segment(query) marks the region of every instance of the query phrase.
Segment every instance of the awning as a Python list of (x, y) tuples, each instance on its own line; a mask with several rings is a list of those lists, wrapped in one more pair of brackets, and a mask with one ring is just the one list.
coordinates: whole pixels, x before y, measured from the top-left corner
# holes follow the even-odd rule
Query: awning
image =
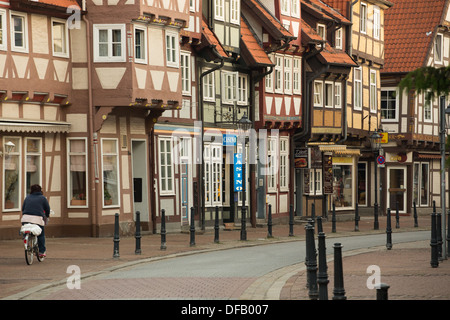
[(327, 152), (333, 152), (334, 155), (345, 155), (360, 156), (360, 150), (358, 149), (347, 149), (347, 145), (343, 145), (325, 144), (319, 144), (318, 146), (320, 151)]
[(58, 121), (46, 121), (32, 120), (10, 119), (0, 119), (0, 131), (7, 132), (20, 132), (43, 133), (65, 133), (69, 132), (70, 128), (70, 123), (66, 122)]
[(441, 155), (439, 154), (425, 154), (417, 153), (415, 156), (416, 159), (419, 160), (426, 160), (437, 159), (441, 159)]

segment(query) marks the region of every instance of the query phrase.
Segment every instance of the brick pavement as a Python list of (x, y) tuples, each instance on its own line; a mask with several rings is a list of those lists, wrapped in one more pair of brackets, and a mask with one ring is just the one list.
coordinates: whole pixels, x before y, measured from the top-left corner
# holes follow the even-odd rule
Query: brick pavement
[[(113, 250), (113, 238), (47, 238), (48, 258), (42, 263), (35, 261), (30, 267), (25, 264), (21, 240), (0, 241), (0, 264), (2, 271), (0, 275), (0, 298), (15, 299), (22, 299), (33, 296), (51, 285), (64, 284), (68, 276), (67, 267), (74, 264), (79, 265), (84, 277), (92, 277), (107, 270), (113, 270), (138, 263), (209, 250), (222, 250), (239, 246), (259, 245), (283, 241), (293, 241), (304, 240), (304, 224), (295, 224), (294, 229), (294, 237), (288, 237), (288, 225), (273, 225), (273, 238), (267, 239), (267, 228), (247, 228), (247, 241), (240, 241), (240, 230), (220, 231), (220, 243), (214, 243), (214, 230), (208, 229), (202, 234), (196, 233), (196, 246), (189, 246), (190, 235), (181, 233), (168, 233), (167, 238), (167, 250), (160, 250), (160, 235), (143, 235), (141, 242), (142, 255), (134, 255), (135, 243), (134, 237), (124, 237), (120, 239), (120, 258), (112, 258)], [(394, 248), (388, 251), (383, 248), (377, 248), (368, 253), (363, 251), (355, 252), (350, 256), (344, 253), (344, 282), (347, 299), (374, 299), (375, 291), (366, 289), (367, 276), (366, 269), (369, 264), (380, 264), (382, 280), (392, 286), (389, 292), (390, 299), (449, 299), (450, 262), (444, 260), (438, 268), (431, 268), (429, 263), (430, 259), (429, 243), (424, 242), (408, 248), (394, 243)], [(308, 293), (305, 287), (306, 279), (304, 264), (298, 264), (275, 271), (260, 278), (246, 279), (244, 287), (237, 291), (226, 293), (230, 299), (308, 299)], [(328, 237), (347, 236), (385, 232), (385, 217), (380, 217), (380, 227), (378, 231), (373, 230), (373, 221), (371, 217), (362, 217), (359, 223), (359, 231), (354, 231), (354, 221), (337, 221), (337, 233), (331, 233), (331, 221), (324, 222), (324, 231)], [(413, 228), (413, 217), (400, 217), (400, 229), (395, 229), (395, 219), (393, 219), (393, 233), (411, 230), (429, 230), (430, 220), (429, 215), (419, 216), (419, 228)], [(328, 264), (329, 281), (329, 298), (332, 298), (332, 262)], [(109, 298), (122, 297), (126, 292), (108, 293)], [(161, 292), (154, 291), (155, 298), (160, 298)], [(129, 289), (126, 294), (133, 296), (133, 289)], [(222, 292), (226, 292), (226, 285), (222, 284)]]

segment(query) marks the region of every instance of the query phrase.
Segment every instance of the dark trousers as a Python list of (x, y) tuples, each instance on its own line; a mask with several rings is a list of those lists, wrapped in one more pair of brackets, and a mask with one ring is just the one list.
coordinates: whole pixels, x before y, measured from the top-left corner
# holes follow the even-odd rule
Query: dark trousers
[[(42, 230), (40, 235), (38, 236), (37, 237), (38, 243), (39, 253), (42, 254), (46, 252), (45, 241), (45, 237), (44, 226), (37, 225), (42, 229), (40, 230)], [(26, 222), (25, 224), (25, 222), (21, 224), (23, 225), (28, 223)]]

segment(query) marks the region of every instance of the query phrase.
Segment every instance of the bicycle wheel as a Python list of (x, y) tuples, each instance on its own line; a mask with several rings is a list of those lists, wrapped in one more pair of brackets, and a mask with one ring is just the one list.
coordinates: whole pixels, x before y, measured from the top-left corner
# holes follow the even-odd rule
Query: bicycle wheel
[(26, 263), (30, 266), (33, 262), (34, 251), (33, 250), (34, 241), (35, 237), (26, 235), (26, 239), (25, 254)]

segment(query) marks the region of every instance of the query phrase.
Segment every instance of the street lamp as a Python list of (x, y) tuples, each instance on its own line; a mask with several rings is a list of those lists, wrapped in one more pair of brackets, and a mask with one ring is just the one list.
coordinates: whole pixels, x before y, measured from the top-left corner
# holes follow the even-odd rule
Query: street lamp
[(377, 158), (379, 154), (379, 151), (381, 147), (381, 138), (382, 138), (381, 134), (377, 131), (375, 131), (370, 137), (371, 142), (372, 150), (374, 153), (374, 181), (375, 191), (374, 196), (375, 194), (374, 203), (374, 230), (378, 230), (379, 228), (378, 217), (378, 193), (377, 172)]
[(252, 122), (248, 118), (245, 112), (241, 119), (237, 123), (239, 136), (242, 140), (242, 147), (243, 169), (243, 184), (242, 197), (241, 220), (241, 231), (240, 240), (247, 240), (246, 227), (246, 209), (245, 205), (246, 195), (246, 144), (248, 137), (248, 130), (252, 127)]

